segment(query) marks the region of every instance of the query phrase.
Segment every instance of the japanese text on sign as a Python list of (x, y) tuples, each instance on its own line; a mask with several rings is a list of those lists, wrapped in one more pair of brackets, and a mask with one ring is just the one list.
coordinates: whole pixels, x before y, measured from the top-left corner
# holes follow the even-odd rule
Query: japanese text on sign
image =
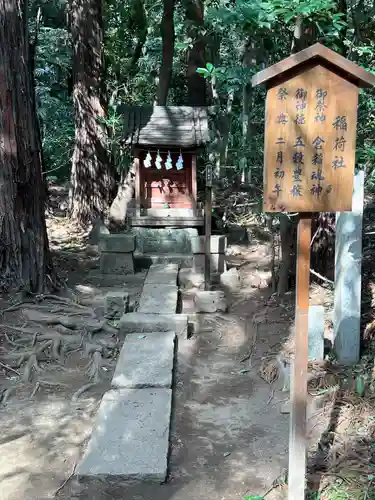
[[(348, 111), (348, 94), (338, 92), (343, 80), (324, 67), (316, 67), (307, 71), (309, 78), (299, 75), (282, 84), (274, 87), (268, 91), (267, 100), (273, 101), (271, 105), (267, 104), (265, 152), (265, 209), (272, 211), (325, 211), (345, 206), (351, 192), (355, 145), (356, 109)], [(356, 103), (356, 89), (353, 84), (353, 102)], [(349, 85), (345, 82), (346, 90)]]

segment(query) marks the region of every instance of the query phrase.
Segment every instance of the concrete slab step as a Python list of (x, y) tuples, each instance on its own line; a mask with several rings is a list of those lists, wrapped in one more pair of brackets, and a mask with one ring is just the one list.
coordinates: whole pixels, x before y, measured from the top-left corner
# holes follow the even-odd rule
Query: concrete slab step
[(188, 332), (188, 317), (184, 314), (151, 314), (136, 312), (124, 314), (120, 320), (118, 327), (120, 336), (125, 336), (132, 333), (137, 332), (143, 333), (162, 332), (174, 331), (178, 337), (187, 338)]
[(165, 314), (173, 314), (177, 312), (178, 296), (178, 289), (176, 285), (162, 284), (148, 284), (146, 283), (143, 288), (138, 311), (142, 313)]
[(145, 284), (162, 284), (177, 285), (177, 278), (179, 269), (179, 265), (174, 263), (169, 263), (165, 264), (154, 264), (150, 267), (145, 280)]
[(160, 254), (144, 253), (134, 252), (134, 260), (136, 269), (144, 269), (149, 268), (152, 264), (175, 263), (179, 265), (179, 267), (191, 267), (193, 264), (193, 255), (181, 254), (178, 253)]
[(113, 388), (130, 388), (134, 389), (139, 388), (171, 388), (174, 362), (175, 356), (175, 340), (176, 336), (175, 332), (153, 332), (147, 335), (136, 333), (128, 335), (125, 340), (118, 359), (114, 375), (111, 384)]
[(76, 476), (81, 483), (98, 483), (98, 488), (104, 480), (119, 486), (131, 480), (154, 481), (159, 483), (165, 481), (167, 475), (169, 447), (172, 389), (120, 389), (108, 391), (102, 399), (97, 415), (94, 429), (86, 451), (76, 470)]

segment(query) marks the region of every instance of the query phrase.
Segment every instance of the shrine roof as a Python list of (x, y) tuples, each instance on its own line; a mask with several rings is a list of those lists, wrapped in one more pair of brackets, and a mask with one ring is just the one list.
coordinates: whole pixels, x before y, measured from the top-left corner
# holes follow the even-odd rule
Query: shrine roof
[(322, 64), (332, 71), (339, 73), (345, 78), (353, 82), (359, 87), (365, 87), (369, 88), (375, 86), (375, 76), (353, 62), (349, 60), (319, 43), (317, 43), (261, 71), (252, 77), (252, 85), (254, 86), (268, 82), (283, 75), (293, 77), (293, 71), (298, 72), (298, 67), (310, 63)]
[(207, 109), (200, 107), (176, 106), (127, 106), (125, 105), (120, 108), (124, 118), (123, 143), (134, 146), (164, 146), (185, 148), (205, 145), (209, 141), (208, 118)]

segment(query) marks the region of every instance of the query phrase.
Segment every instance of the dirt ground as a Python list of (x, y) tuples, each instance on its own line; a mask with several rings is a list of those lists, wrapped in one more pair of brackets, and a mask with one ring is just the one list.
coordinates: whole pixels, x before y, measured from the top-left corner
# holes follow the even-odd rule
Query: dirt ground
[[(231, 246), (228, 259), (231, 265), (240, 266), (242, 285), (240, 292), (229, 297), (230, 307), (228, 314), (200, 316), (199, 327), (191, 339), (179, 342), (169, 481), (165, 485), (149, 486), (134, 484), (120, 490), (104, 485), (102, 489), (93, 491), (77, 484), (71, 477), (91, 432), (94, 416), (102, 396), (109, 386), (116, 358), (116, 347), (101, 369), (97, 383), (77, 397), (76, 391), (91, 381), (87, 370), (88, 358), (78, 349), (58, 362), (41, 362), (42, 373), (37, 378), (18, 385), (17, 389), (0, 408), (1, 435), (0, 442), (0, 487), (2, 500), (43, 500), (52, 498), (98, 500), (116, 499), (137, 500), (209, 500), (242, 500), (245, 495), (265, 495), (267, 499), (284, 498), (286, 489), (283, 483), (287, 460), (289, 415), (280, 413), (280, 408), (287, 396), (272, 370), (274, 356), (286, 347), (293, 321), (294, 299), (292, 293), (281, 301), (272, 296), (267, 284), (270, 257), (268, 245), (254, 241), (250, 244)], [(120, 286), (120, 282), (107, 283), (97, 273), (97, 254), (85, 244), (85, 235), (72, 229), (64, 218), (50, 217), (48, 225), (51, 244), (60, 273), (66, 281), (66, 295), (100, 315), (104, 293), (109, 289)], [(311, 457), (319, 449), (322, 435), (329, 425), (332, 411), (332, 394), (321, 391), (310, 405), (309, 426)], [(4, 325), (16, 325), (25, 329), (30, 323), (27, 311), (32, 306), (23, 304), (15, 310), (3, 313), (1, 331), (9, 334), (13, 331)], [(134, 303), (139, 296), (144, 277), (141, 273), (126, 283)], [(65, 314), (62, 304), (52, 300), (37, 304), (36, 309), (41, 313), (59, 308), (58, 314)], [(19, 375), (0, 365), (2, 385), (6, 390)], [(314, 287), (312, 293), (314, 303), (323, 303), (331, 299), (324, 288)], [(116, 336), (106, 332), (94, 337), (97, 342), (109, 340), (121, 347)], [(35, 392), (37, 379), (44, 381)], [(3, 302), (2, 310), (11, 303)]]

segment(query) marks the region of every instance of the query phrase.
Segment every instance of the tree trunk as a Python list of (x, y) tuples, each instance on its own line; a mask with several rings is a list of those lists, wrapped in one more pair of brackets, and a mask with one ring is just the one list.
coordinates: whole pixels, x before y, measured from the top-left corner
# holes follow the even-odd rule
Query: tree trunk
[(158, 105), (166, 106), (167, 102), (167, 99), (172, 77), (173, 64), (174, 48), (175, 37), (174, 26), (174, 10), (175, 0), (164, 0), (164, 9), (161, 27), (163, 47), (162, 52), (162, 62), (159, 77), (158, 97), (157, 99)]
[(192, 106), (206, 106), (207, 102), (207, 92), (205, 79), (200, 76), (196, 71), (198, 67), (204, 67), (206, 63), (205, 52), (205, 40), (201, 31), (204, 25), (204, 0), (185, 0), (186, 10), (186, 20), (190, 23), (191, 27), (189, 31), (189, 35), (192, 39), (193, 43), (188, 55), (187, 76), (188, 104)]
[(72, 218), (81, 224), (85, 225), (91, 222), (106, 211), (112, 198), (115, 184), (114, 173), (107, 149), (107, 143), (108, 133), (105, 125), (102, 121), (106, 116), (104, 103), (103, 80), (103, 29), (101, 0), (70, 0), (70, 25), (73, 48), (73, 97), (75, 112), (75, 146), (72, 162), (70, 201), (70, 213)]
[(16, 289), (38, 294), (54, 287), (55, 280), (48, 243), (45, 220), (45, 192), (42, 174), (40, 147), (37, 133), (34, 92), (32, 81), (30, 53), (27, 24), (27, 3), (23, 0), (0, 0), (0, 78), (0, 287), (4, 292)]
[[(241, 179), (243, 183), (251, 184), (252, 180), (252, 173), (251, 164), (249, 167), (247, 163), (248, 151), (248, 146), (251, 133), (250, 113), (251, 113), (253, 102), (253, 89), (250, 81), (243, 84), (243, 96), (242, 119), (242, 140)], [(243, 57), (243, 66), (247, 69), (256, 65), (256, 52), (253, 35), (251, 35), (245, 43)]]
[(296, 53), (303, 49), (304, 43), (303, 21), (303, 17), (299, 15), (296, 18), (293, 36), (291, 51), (292, 54)]

